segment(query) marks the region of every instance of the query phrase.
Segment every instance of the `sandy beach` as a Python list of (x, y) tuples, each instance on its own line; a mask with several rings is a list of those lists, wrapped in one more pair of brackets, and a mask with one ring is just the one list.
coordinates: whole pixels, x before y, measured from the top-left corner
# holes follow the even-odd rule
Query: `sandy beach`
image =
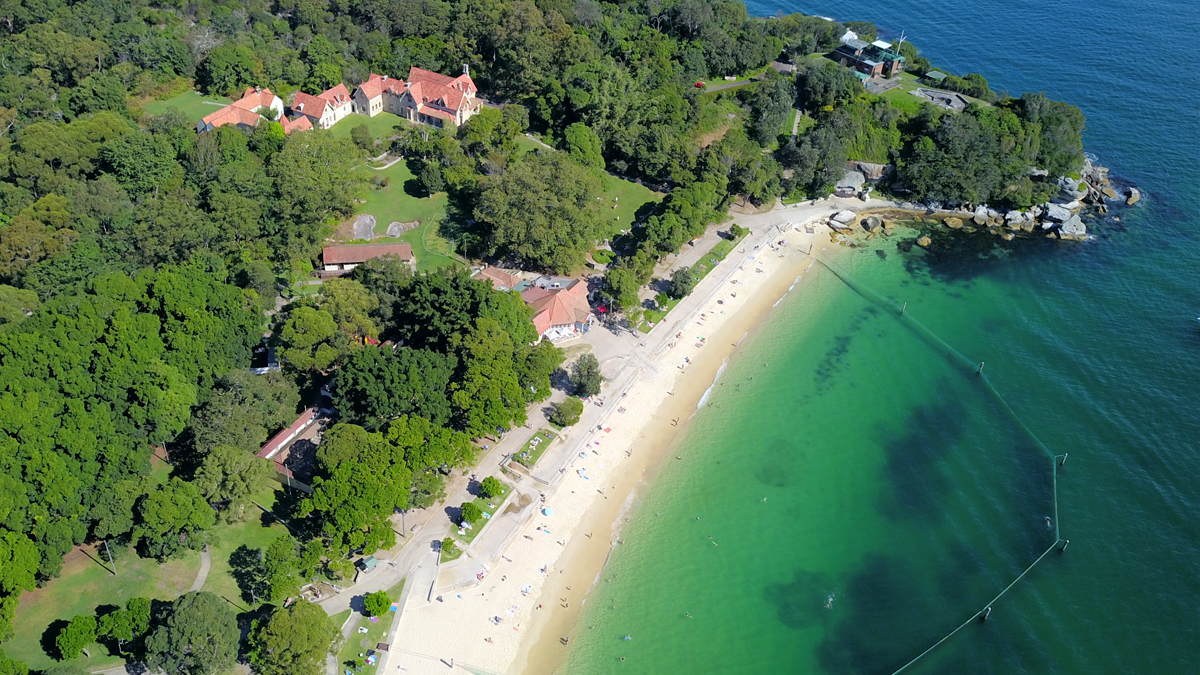
[(828, 256), (840, 247), (830, 243), (826, 216), (843, 205), (827, 202), (735, 218), (735, 222), (750, 228), (752, 234), (643, 340), (618, 373), (610, 375), (601, 395), (604, 408), (573, 427), (553, 467), (543, 467), (552, 453), (542, 458), (535, 476), (551, 475), (548, 486), (526, 478), (517, 489), (536, 498), (527, 518), (505, 542), (494, 559), (466, 559), (455, 562), (483, 575), (452, 587), (456, 577), (443, 568), (431, 591), (409, 592), (385, 668), (387, 673), (553, 673), (568, 653), (570, 636), (612, 549), (622, 544), (621, 529), (631, 509), (664, 462), (687, 460), (675, 446), (723, 365), (742, 341), (767, 319), (774, 305), (789, 291), (802, 292), (806, 276), (826, 273), (807, 253), (823, 249)]

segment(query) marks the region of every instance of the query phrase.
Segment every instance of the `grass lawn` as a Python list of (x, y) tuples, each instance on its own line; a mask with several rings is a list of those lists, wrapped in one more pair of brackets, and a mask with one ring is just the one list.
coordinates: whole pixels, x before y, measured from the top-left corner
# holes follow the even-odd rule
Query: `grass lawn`
[(417, 196), (418, 190), (415, 177), (409, 169), (405, 161), (400, 161), (385, 170), (364, 169), (372, 178), (381, 175), (391, 179), (386, 188), (369, 190), (364, 203), (359, 205), (358, 212), (375, 216), (377, 223), (375, 230), (376, 234), (384, 234), (390, 222), (405, 222), (420, 221), (421, 225), (405, 232), (399, 237), (374, 237), (371, 243), (385, 243), (408, 242), (412, 247), (417, 260), (418, 271), (428, 271), (444, 267), (464, 264), (454, 253), (452, 244), (438, 235), (437, 222), (446, 217), (447, 195), (443, 192), (427, 197)]
[(603, 188), (601, 216), (609, 224), (608, 233), (611, 236), (622, 230), (627, 230), (632, 227), (638, 210), (648, 204), (657, 204), (663, 199), (663, 195), (653, 191), (643, 185), (606, 174), (602, 179)]
[(352, 609), (347, 609), (329, 617), (331, 622), (340, 630), (352, 612)]
[(518, 147), (516, 154), (517, 158), (527, 153), (538, 150), (546, 150), (545, 147), (536, 141), (522, 134), (517, 136), (515, 140)]
[[(262, 521), (263, 512), (252, 505), (246, 510), (246, 519), (241, 522), (219, 527), (209, 546), (209, 550), (212, 562), (210, 573), (202, 590), (216, 594), (222, 597), (240, 612), (251, 609), (250, 603), (242, 598), (240, 589), (232, 576), (229, 561), (231, 554), (239, 547), (243, 545), (253, 548), (265, 548), (280, 535), (287, 532), (286, 527), (276, 522), (269, 526), (263, 526)], [(274, 504), (275, 490), (254, 496), (255, 501), (269, 508)]]
[[(500, 480), (502, 487), (501, 494), (491, 499), (486, 499), (482, 497), (476, 497), (473, 501), (488, 516), (475, 523), (471, 529), (467, 529), (463, 535), (458, 535), (456, 530), (453, 536), (460, 541), (458, 548), (463, 549), (472, 542), (481, 533), (491, 517), (495, 515), (499, 507), (512, 491), (512, 487)], [(497, 508), (492, 508), (489, 504), (495, 504)]]
[[(42, 588), (22, 594), (14, 622), (15, 633), (3, 646), (9, 657), (24, 662), (33, 669), (45, 668), (54, 663), (50, 654), (43, 650), (43, 637), (51, 623), (60, 620), (66, 621), (76, 615), (93, 613), (99, 605), (121, 605), (135, 597), (169, 600), (190, 589), (200, 566), (199, 554), (191, 553), (182, 559), (160, 564), (154, 560), (139, 558), (130, 546), (117, 553), (117, 575), (113, 576), (111, 571), (90, 548), (85, 551), (79, 550), (69, 553), (61, 575)], [(71, 662), (87, 671), (120, 666), (124, 661), (118, 656), (110, 656), (104, 647), (96, 645), (91, 648), (92, 658), (81, 658)]]
[(163, 113), (167, 108), (172, 107), (179, 109), (191, 119), (196, 121), (230, 103), (230, 100), (219, 96), (205, 96), (195, 91), (189, 91), (170, 99), (165, 100), (153, 101), (147, 104), (144, 109), (147, 114), (156, 115)]
[(543, 430), (536, 433), (523, 447), (520, 451), (514, 454), (513, 459), (527, 468), (532, 468), (556, 436), (555, 432), (548, 430)]
[[(360, 657), (364, 659), (375, 650), (376, 645), (381, 642), (386, 642), (393, 622), (397, 613), (392, 610), (380, 617), (363, 617), (357, 626), (368, 629), (366, 633), (359, 633), (357, 627), (350, 635), (338, 656), (338, 673), (348, 670), (365, 675), (376, 675), (376, 666), (367, 665), (360, 671), (355, 670), (349, 663)], [(387, 591), (389, 597), (394, 604), (400, 599), (405, 581), (401, 582)], [(339, 630), (349, 612), (343, 612), (333, 618), (343, 617), (337, 624)]]
[[(696, 278), (696, 284), (700, 283), (707, 274), (717, 267), (738, 244), (748, 235), (748, 231), (737, 239), (727, 239), (723, 238), (713, 246), (707, 254), (691, 268)], [(667, 303), (665, 307), (660, 310), (645, 310), (644, 318), (638, 329), (647, 334), (651, 329), (650, 323), (658, 324), (681, 300), (672, 298)]]
[(349, 115), (338, 122), (329, 129), (330, 133), (336, 138), (348, 138), (352, 129), (361, 124), (366, 124), (373, 138), (377, 139), (390, 137), (394, 132), (393, 128), (397, 125), (410, 126), (412, 123), (400, 116), (386, 112), (382, 112), (373, 117), (354, 114)]

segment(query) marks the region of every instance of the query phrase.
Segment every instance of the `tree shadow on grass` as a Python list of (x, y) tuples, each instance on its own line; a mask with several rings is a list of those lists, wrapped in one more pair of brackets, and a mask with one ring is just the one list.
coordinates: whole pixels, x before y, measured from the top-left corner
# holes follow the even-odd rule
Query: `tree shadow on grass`
[(56, 643), (56, 639), (61, 632), (68, 626), (69, 622), (63, 619), (58, 619), (51, 623), (43, 633), (40, 640), (42, 651), (56, 660), (61, 659), (61, 654)]

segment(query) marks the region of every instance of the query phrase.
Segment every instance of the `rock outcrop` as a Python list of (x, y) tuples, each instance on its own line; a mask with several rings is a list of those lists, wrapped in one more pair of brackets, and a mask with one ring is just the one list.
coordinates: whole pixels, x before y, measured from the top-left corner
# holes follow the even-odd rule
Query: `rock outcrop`
[(917, 244), (922, 247), (928, 247), (932, 242), (928, 236), (924, 236), (924, 235), (917, 239)]
[(370, 240), (374, 235), (374, 229), (376, 225), (376, 220), (375, 216), (367, 214), (362, 214), (357, 216), (353, 225), (353, 236), (355, 240)]
[(1070, 209), (1063, 205), (1055, 204), (1051, 203), (1046, 206), (1044, 215), (1045, 219), (1056, 222), (1063, 222), (1070, 218), (1072, 214)]
[(870, 232), (876, 232), (882, 225), (881, 220), (875, 216), (870, 216), (863, 220), (861, 224), (864, 229)]
[(1128, 189), (1128, 196), (1126, 202), (1127, 205), (1132, 205), (1140, 201), (1141, 196), (1138, 188), (1130, 186)]

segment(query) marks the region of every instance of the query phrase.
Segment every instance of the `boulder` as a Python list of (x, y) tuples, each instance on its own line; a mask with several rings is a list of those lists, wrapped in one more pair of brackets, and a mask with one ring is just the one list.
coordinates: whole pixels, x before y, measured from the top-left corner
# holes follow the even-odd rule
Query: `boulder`
[(851, 222), (855, 219), (856, 215), (853, 211), (848, 210), (844, 210), (838, 212), (831, 216), (832, 220), (841, 224), (847, 224)]
[(879, 164), (859, 161), (851, 162), (856, 171), (864, 176), (867, 181), (876, 182), (890, 176), (894, 173), (894, 166), (890, 164)]
[(1078, 215), (1074, 215), (1062, 223), (1061, 230), (1063, 234), (1076, 236), (1081, 235), (1086, 235), (1087, 231), (1086, 226), (1082, 221)]
[(960, 218), (954, 217), (949, 217), (944, 220), (945, 225), (953, 229), (958, 229), (963, 226), (963, 222)]
[(1136, 203), (1140, 200), (1140, 191), (1135, 187), (1130, 186), (1128, 189), (1128, 197), (1126, 201), (1126, 205), (1132, 205)]
[(360, 214), (355, 220), (353, 226), (353, 236), (355, 240), (368, 240), (372, 239), (376, 222), (376, 217), (368, 214)]
[(1105, 185), (1101, 190), (1101, 192), (1107, 199), (1118, 199), (1119, 197), (1115, 190), (1110, 186)]
[(1014, 238), (1014, 234), (1010, 232), (1005, 232), (1000, 235), (1003, 240), (1008, 241), (1012, 241)]
[(836, 184), (836, 189), (840, 190), (844, 189), (858, 191), (866, 181), (866, 177), (863, 174), (856, 171), (847, 171), (844, 175)]
[(870, 216), (862, 221), (862, 227), (869, 232), (874, 232), (882, 226), (881, 220), (875, 216)]
[(917, 244), (922, 247), (928, 247), (932, 243), (930, 238), (927, 236), (922, 236), (917, 239)]
[(1031, 176), (1040, 177), (1047, 177), (1049, 174), (1048, 170), (1030, 167), (1027, 173)]
[(1063, 222), (1072, 216), (1071, 211), (1065, 206), (1057, 204), (1049, 204), (1045, 210), (1045, 218), (1052, 221)]

